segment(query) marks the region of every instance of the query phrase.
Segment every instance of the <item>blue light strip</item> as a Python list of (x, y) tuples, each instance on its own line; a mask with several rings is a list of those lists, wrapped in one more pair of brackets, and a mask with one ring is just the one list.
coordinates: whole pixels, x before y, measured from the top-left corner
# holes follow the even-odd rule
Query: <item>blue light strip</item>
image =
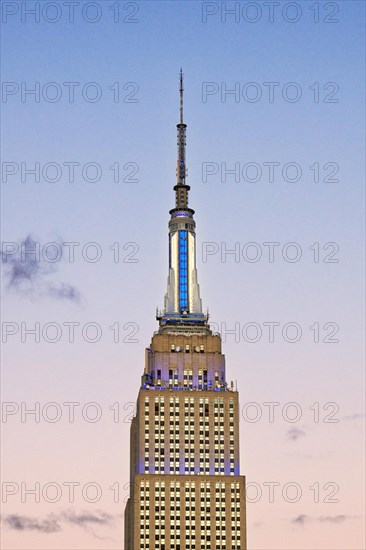
[(179, 308), (180, 312), (188, 311), (188, 236), (187, 231), (183, 230), (179, 230), (178, 253), (179, 283)]
[(174, 212), (171, 216), (172, 218), (177, 217), (188, 217), (192, 218), (192, 214), (190, 212), (180, 211), (176, 211), (178, 212)]

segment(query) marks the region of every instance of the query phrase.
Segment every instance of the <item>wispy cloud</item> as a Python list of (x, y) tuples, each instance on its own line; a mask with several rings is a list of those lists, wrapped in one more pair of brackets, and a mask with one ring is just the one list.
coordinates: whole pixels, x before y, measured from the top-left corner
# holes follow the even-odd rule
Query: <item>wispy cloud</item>
[(342, 420), (347, 421), (352, 421), (357, 420), (364, 419), (366, 415), (362, 413), (354, 413), (356, 414), (349, 415), (342, 417)]
[[(4, 276), (8, 288), (24, 297), (31, 298), (44, 296), (60, 300), (70, 301), (76, 303), (80, 303), (82, 299), (81, 293), (76, 287), (68, 283), (56, 283), (49, 280), (52, 275), (58, 271), (56, 266), (59, 262), (48, 262), (39, 251), (39, 244), (33, 238), (29, 235), (9, 252), (0, 251), (2, 260)], [(62, 248), (62, 241), (57, 243), (61, 251)]]
[(298, 526), (305, 527), (306, 524), (319, 522), (323, 523), (340, 524), (346, 521), (359, 518), (356, 516), (341, 515), (327, 516), (319, 516), (313, 517), (305, 514), (301, 514), (291, 520), (291, 523)]
[(322, 459), (327, 458), (335, 454), (335, 451), (325, 451), (327, 452), (319, 453), (296, 453), (292, 452), (290, 453), (286, 453), (286, 455), (292, 458), (298, 458), (308, 460), (318, 460)]
[(49, 285), (48, 290), (48, 295), (54, 298), (62, 300), (70, 300), (76, 302), (81, 302), (81, 295), (79, 291), (75, 286), (65, 283), (61, 283), (57, 286)]
[(73, 511), (67, 511), (63, 512), (61, 517), (66, 522), (81, 526), (88, 525), (111, 525), (114, 519), (113, 516), (105, 512), (99, 510), (94, 513), (89, 513), (91, 512), (77, 514)]
[(348, 519), (354, 519), (350, 516), (342, 515), (338, 515), (334, 516), (320, 516), (318, 519), (318, 521), (323, 522), (333, 523), (337, 524), (342, 523)]
[(75, 511), (70, 510), (62, 513), (61, 518), (65, 522), (82, 528), (89, 533), (99, 540), (113, 540), (111, 537), (101, 536), (97, 534), (93, 528), (99, 526), (104, 526), (111, 527), (114, 520), (113, 516), (105, 512), (98, 510), (93, 513), (87, 512), (76, 514)]
[(302, 437), (305, 437), (306, 435), (305, 431), (301, 429), (296, 427), (292, 427), (287, 433), (286, 435), (286, 439), (289, 441), (295, 441)]
[(52, 516), (48, 516), (45, 520), (41, 520), (34, 518), (20, 515), (16, 514), (6, 516), (3, 520), (3, 523), (8, 527), (14, 530), (21, 531), (37, 531), (43, 533), (54, 533), (60, 531), (61, 527), (56, 518)]
[(63, 531), (66, 525), (71, 525), (82, 528), (100, 540), (114, 540), (109, 537), (102, 537), (97, 534), (92, 527), (113, 527), (114, 520), (114, 516), (100, 510), (93, 512), (87, 512), (77, 513), (73, 510), (67, 510), (56, 514), (52, 514), (43, 519), (20, 515), (18, 514), (13, 514), (2, 517), (2, 523), (7, 527), (13, 530), (20, 531), (37, 531), (46, 534), (50, 534)]
[(264, 523), (260, 521), (256, 521), (258, 522), (253, 523), (253, 528), (261, 528), (264, 524)]
[(308, 516), (304, 514), (302, 514), (291, 520), (291, 523), (297, 525), (304, 526), (306, 521), (308, 520)]
[[(20, 247), (17, 253), (8, 253), (1, 251), (1, 255), (4, 266), (5, 274), (7, 278), (9, 287), (17, 289), (28, 283), (30, 285), (35, 284), (36, 280), (40, 277), (42, 272), (41, 265), (37, 258), (31, 254), (25, 254), (23, 258), (21, 256)], [(36, 243), (29, 234), (23, 242), (24, 249), (28, 251), (36, 249)]]

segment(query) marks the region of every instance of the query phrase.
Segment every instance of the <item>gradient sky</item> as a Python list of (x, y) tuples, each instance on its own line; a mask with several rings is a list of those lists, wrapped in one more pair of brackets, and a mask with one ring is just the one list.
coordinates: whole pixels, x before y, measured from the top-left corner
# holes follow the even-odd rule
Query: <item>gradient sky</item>
[[(47, 95), (46, 83), (55, 82), (63, 94), (58, 102), (34, 101), (34, 96), (3, 95), (2, 170), (19, 167), (18, 173), (3, 180), (2, 242), (18, 243), (30, 236), (47, 254), (46, 243), (77, 242), (73, 264), (64, 250), (63, 261), (21, 264), (15, 254), (3, 266), (3, 334), (14, 322), (20, 329), (3, 344), (2, 400), (20, 411), (1, 420), (2, 435), (7, 444), (2, 453), (2, 546), (7, 549), (123, 549), (123, 511), (129, 488), (129, 425), (144, 363), (144, 350), (157, 326), (154, 309), (162, 306), (168, 271), (167, 223), (174, 198), (179, 67), (185, 73), (185, 107), (190, 205), (196, 210), (198, 273), (203, 304), (220, 330), (240, 329), (240, 336), (227, 334), (224, 340), (228, 379), (236, 381), (241, 400), (241, 473), (246, 475), (252, 501), (259, 486), (263, 495), (247, 504), (249, 550), (362, 550), (365, 546), (363, 524), (364, 320), (363, 280), (364, 68), (364, 2), (352, 1), (329, 3), (297, 2), (303, 12), (296, 23), (285, 21), (296, 14), (281, 1), (271, 24), (265, 2), (254, 3), (260, 20), (252, 24), (244, 19), (256, 15), (241, 2), (239, 16), (221, 17), (219, 2), (137, 2), (139, 12), (131, 16), (135, 3), (120, 3), (120, 23), (113, 22), (115, 2), (97, 2), (101, 20), (93, 23), (84, 20), (96, 14), (81, 0), (71, 23), (64, 3), (58, 1), (60, 20), (51, 24), (56, 8), (41, 13), (39, 24), (29, 16), (22, 22), (22, 3), (2, 1), (2, 10), (19, 12), (2, 18), (2, 79), (11, 89), (39, 86)], [(52, 162), (64, 167), (59, 181), (35, 180), (28, 173), (21, 179), (21, 162), (30, 167), (37, 161), (43, 167)], [(264, 170), (258, 182), (220, 178), (221, 163), (228, 168), (256, 163)], [(21, 322), (29, 329), (38, 322), (42, 328), (56, 322), (61, 330), (60, 340), (51, 344), (52, 330), (36, 344), (32, 336), (21, 337)], [(103, 417), (95, 424), (84, 419), (80, 409), (90, 402), (98, 403)], [(96, 103), (85, 101), (80, 90), (89, 82), (96, 82), (103, 95)], [(280, 172), (289, 161), (301, 166), (302, 175), (298, 182), (285, 181)], [(88, 163), (98, 163), (103, 177), (93, 183), (82, 178), (81, 167)], [(97, 343), (83, 341), (81, 327), (93, 322), (103, 331)], [(297, 323), (303, 333), (298, 342), (290, 343), (281, 334), (286, 323)], [(45, 412), (38, 423), (29, 415), (23, 423), (20, 410), (37, 402)], [(87, 502), (82, 493), (88, 483), (98, 484), (103, 494), (98, 502)], [(96, 263), (87, 261), (80, 250), (94, 241), (103, 255)], [(136, 181), (115, 181), (109, 167), (119, 162), (122, 179), (137, 165)], [(303, 92), (298, 102), (285, 101), (282, 92), (291, 81)], [(284, 259), (282, 252), (292, 241), (303, 254), (297, 263)], [(288, 483), (296, 483), (302, 494), (296, 504), (283, 497)], [(258, 102), (244, 100), (247, 82), (263, 92)], [(135, 90), (134, 103), (113, 100), (117, 81), (123, 98)], [(20, 488), (41, 484), (40, 503)], [(46, 421), (56, 411), (43, 406), (55, 401), (63, 414), (58, 422)], [(280, 163), (274, 182), (268, 182), (267, 162)], [(20, 265), (28, 265), (29, 282), (13, 277)], [(246, 245), (254, 242), (263, 255), (256, 263), (246, 259), (255, 250)], [(68, 101), (66, 82), (77, 82), (74, 103)], [(74, 183), (70, 181), (65, 163), (78, 162)], [(203, 162), (218, 168), (218, 173), (203, 179)], [(69, 422), (66, 402), (78, 402), (73, 423)], [(236, 85), (240, 88), (240, 100), (220, 94)], [(78, 321), (74, 342), (70, 343), (66, 324)], [(60, 498), (52, 504), (54, 485), (46, 493), (49, 482), (63, 488)], [(203, 100), (202, 89), (208, 81), (217, 92)], [(339, 169), (335, 182), (323, 181), (335, 164)], [(339, 342), (323, 342), (337, 324)], [(268, 337), (268, 322), (279, 323), (272, 343)], [(64, 483), (78, 483), (72, 503)], [(268, 242), (277, 242), (273, 263), (268, 260)], [(268, 82), (276, 82), (274, 101), (268, 101)], [(273, 423), (269, 419), (267, 402), (277, 403)], [(287, 404), (297, 402), (298, 422), (287, 421), (296, 409)], [(4, 503), (9, 484), (20, 489)], [(219, 10), (203, 23), (203, 9)], [(240, 261), (224, 252), (238, 246)], [(336, 102), (323, 102), (337, 85)], [(112, 249), (119, 242), (120, 261), (115, 263)], [(217, 253), (204, 259), (205, 242)], [(111, 326), (120, 327), (120, 341), (116, 344)], [(314, 164), (320, 165), (320, 182), (314, 182)], [(252, 331), (260, 325), (263, 334), (256, 343)], [(314, 323), (319, 323), (319, 342), (314, 342)], [(314, 244), (319, 242), (319, 262), (314, 260)], [(268, 486), (277, 483), (271, 503)], [(315, 84), (319, 82), (319, 101), (314, 101)], [(314, 22), (315, 6), (319, 6), (319, 23)], [(334, 262), (324, 261), (335, 248)], [(263, 416), (256, 422), (250, 422), (259, 410)], [(96, 410), (86, 407), (84, 417)]]

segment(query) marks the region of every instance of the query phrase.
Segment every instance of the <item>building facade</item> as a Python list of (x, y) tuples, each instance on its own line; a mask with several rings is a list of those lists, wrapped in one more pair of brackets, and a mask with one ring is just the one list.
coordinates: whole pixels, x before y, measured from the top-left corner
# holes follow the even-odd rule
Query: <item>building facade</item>
[(183, 77), (180, 73), (180, 121), (177, 126), (178, 140), (177, 182), (174, 188), (176, 197), (175, 207), (170, 211), (169, 232), (169, 264), (168, 287), (164, 302), (164, 310), (157, 312), (159, 327), (146, 351), (145, 366), (137, 401), (137, 409), (131, 425), (130, 494), (125, 511), (125, 550), (246, 550), (245, 476), (240, 476), (239, 453), (239, 415), (238, 392), (226, 381), (225, 359), (221, 349), (221, 336), (210, 329), (207, 314), (203, 313), (197, 276), (194, 211), (188, 207), (188, 193), (190, 188), (186, 183), (186, 126), (183, 121)]

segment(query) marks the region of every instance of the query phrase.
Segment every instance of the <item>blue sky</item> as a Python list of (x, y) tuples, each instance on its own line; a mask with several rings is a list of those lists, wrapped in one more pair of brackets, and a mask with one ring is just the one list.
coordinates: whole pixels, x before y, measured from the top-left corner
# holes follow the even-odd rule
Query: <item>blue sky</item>
[[(15, 163), (20, 172), (2, 182), (3, 208), (2, 241), (21, 242), (28, 234), (42, 245), (49, 242), (78, 242), (75, 262), (61, 261), (52, 272), (42, 275), (41, 291), (20, 293), (11, 288), (4, 298), (4, 321), (35, 323), (96, 322), (103, 328), (103, 338), (92, 346), (79, 337), (70, 345), (64, 333), (57, 344), (22, 342), (16, 334), (4, 348), (3, 395), (7, 401), (45, 402), (66, 400), (127, 403), (135, 398), (144, 362), (144, 351), (156, 326), (154, 308), (162, 306), (167, 276), (167, 225), (174, 198), (178, 109), (178, 72), (182, 65), (185, 77), (185, 117), (187, 124), (187, 157), (190, 204), (196, 211), (199, 280), (204, 307), (209, 307), (212, 320), (227, 327), (263, 322), (298, 323), (304, 332), (300, 342), (291, 345), (280, 336), (272, 345), (265, 336), (255, 345), (229, 337), (224, 345), (229, 379), (237, 380), (242, 402), (301, 402), (306, 410), (316, 401), (339, 403), (339, 418), (362, 414), (363, 301), (364, 55), (364, 4), (360, 2), (337, 2), (339, 23), (322, 22), (331, 11), (320, 1), (320, 23), (314, 23), (313, 2), (298, 2), (303, 12), (298, 23), (289, 23), (282, 17), (283, 1), (272, 24), (261, 1), (262, 17), (257, 23), (220, 19), (220, 12), (202, 23), (202, 2), (138, 2), (137, 23), (114, 23), (110, 1), (98, 3), (102, 16), (95, 24), (84, 21), (76, 8), (74, 23), (69, 23), (63, 4), (59, 23), (21, 21), (20, 11), (3, 23), (2, 81), (28, 87), (55, 82), (63, 94), (58, 102), (36, 101), (30, 96), (22, 103), (20, 93), (3, 98), (2, 162)], [(358, 428), (346, 429), (340, 425), (306, 425), (303, 440), (290, 443), (284, 437), (291, 424), (242, 425), (242, 471), (249, 479), (286, 477), (286, 470), (304, 484), (307, 473), (328, 482), (327, 471), (344, 487), (353, 487), (353, 477), (347, 466), (354, 459), (354, 471), (362, 473)], [(319, 548), (343, 548), (348, 524), (337, 525), (337, 533), (324, 532), (327, 526), (310, 523), (307, 532), (294, 532), (290, 520), (294, 515), (343, 514), (359, 517), (362, 498), (354, 488), (334, 510), (315, 511), (309, 502), (296, 512), (283, 506), (257, 508), (249, 513), (250, 548), (278, 548), (287, 533), (289, 548), (309, 548), (315, 539)], [(128, 478), (127, 425), (116, 424), (97, 432), (111, 451), (106, 458), (98, 448), (90, 476), (107, 467), (113, 478)], [(75, 463), (86, 465), (87, 446), (97, 440), (84, 423), (71, 435), (69, 426), (52, 425), (47, 434), (57, 450), (60, 438), (88, 441), (76, 456), (66, 453), (62, 469), (65, 478), (81, 475)], [(220, 180), (220, 172), (203, 183), (202, 163), (231, 167), (255, 162), (264, 172), (259, 182)], [(29, 165), (55, 163), (63, 167), (61, 180), (35, 183), (30, 175), (20, 182), (21, 162)], [(258, 263), (220, 259), (221, 250), (255, 241), (264, 255)], [(339, 325), (339, 344), (313, 343), (310, 327), (316, 322)], [(31, 459), (33, 477), (52, 476), (57, 465), (45, 449), (38, 464), (36, 447)], [(83, 296), (79, 303), (69, 299), (56, 300), (44, 290), (50, 284), (71, 284)], [(114, 344), (110, 327), (118, 321), (125, 336), (128, 322), (138, 325), (137, 343)], [(118, 162), (122, 169), (127, 162), (138, 166), (137, 182), (114, 182), (110, 167)], [(215, 83), (220, 91), (239, 86), (241, 101), (215, 94), (202, 101), (203, 83)], [(134, 249), (122, 247), (130, 242), (138, 244), (137, 263), (114, 262), (110, 246), (120, 242), (122, 258)], [(301, 167), (302, 175), (297, 183), (284, 182), (280, 171), (289, 161)], [(89, 242), (97, 243), (103, 255), (98, 263), (85, 262), (80, 251)], [(82, 179), (80, 167), (97, 162), (103, 175), (95, 184)], [(286, 243), (297, 242), (303, 254), (296, 264), (283, 259), (281, 252)], [(103, 92), (99, 102), (86, 102), (79, 90), (92, 81)], [(135, 103), (114, 102), (111, 86), (120, 82), (122, 98), (136, 88)], [(297, 103), (283, 100), (282, 90), (292, 81), (303, 94)], [(253, 83), (264, 95), (254, 104), (242, 98), (246, 83)], [(19, 455), (19, 443), (13, 442), (6, 457), (11, 477), (21, 479), (11, 456)], [(265, 515), (268, 529), (283, 521), (283, 529), (268, 540), (262, 527), (255, 526)], [(8, 548), (28, 548), (23, 535), (8, 531)], [(326, 242), (338, 245), (337, 263), (324, 263)], [(263, 163), (278, 162), (280, 167), (274, 183), (269, 183)], [(220, 252), (202, 262), (202, 245), (216, 242)], [(338, 166), (337, 182), (324, 182), (326, 162)], [(280, 242), (274, 263), (267, 261), (265, 242)], [(349, 519), (356, 522), (350, 548), (361, 549), (360, 520)], [(32, 426), (25, 437), (24, 426), (15, 422), (14, 438), (35, 437)], [(37, 539), (35, 545), (57, 548), (68, 541)], [(89, 532), (81, 533), (80, 548), (98, 543)], [(74, 183), (69, 181), (66, 163), (79, 162)], [(74, 104), (68, 101), (66, 82), (77, 82)], [(274, 102), (268, 101), (268, 81), (277, 83)], [(320, 164), (320, 183), (315, 183), (310, 165)], [(316, 263), (310, 247), (319, 242), (321, 261)], [(314, 83), (319, 83), (320, 101), (314, 102)], [(323, 102), (334, 89), (337, 103)], [(47, 507), (34, 508), (33, 515), (47, 514)], [(123, 16), (133, 8), (120, 3)], [(22, 510), (15, 500), (9, 511)], [(114, 532), (116, 546), (121, 534)], [(25, 469), (18, 457), (19, 470)]]

